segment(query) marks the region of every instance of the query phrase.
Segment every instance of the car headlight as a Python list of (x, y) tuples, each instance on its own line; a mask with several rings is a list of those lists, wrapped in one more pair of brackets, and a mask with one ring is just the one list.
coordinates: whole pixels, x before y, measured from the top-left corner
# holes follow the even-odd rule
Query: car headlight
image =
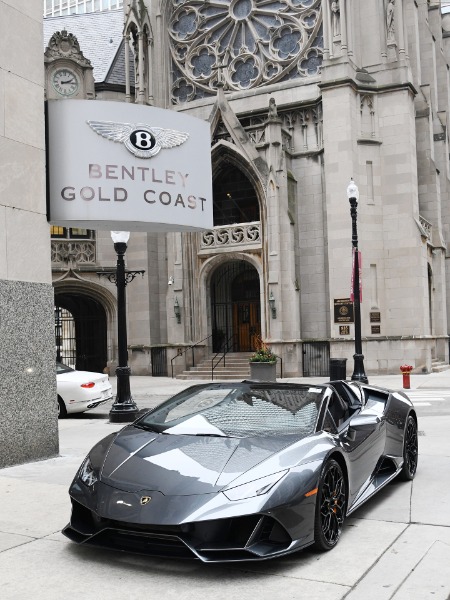
[(88, 456), (80, 467), (79, 476), (82, 482), (89, 487), (91, 487), (99, 480), (95, 472), (91, 462), (89, 456)]
[(234, 501), (264, 495), (289, 472), (285, 470), (261, 478), (245, 484), (223, 490), (223, 492), (228, 499)]

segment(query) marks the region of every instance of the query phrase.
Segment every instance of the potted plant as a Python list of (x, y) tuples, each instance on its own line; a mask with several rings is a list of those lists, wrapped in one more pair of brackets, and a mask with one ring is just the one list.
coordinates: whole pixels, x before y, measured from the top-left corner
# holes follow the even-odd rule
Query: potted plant
[(250, 375), (252, 380), (265, 381), (276, 381), (276, 371), (277, 357), (268, 345), (260, 339), (258, 347), (250, 358)]

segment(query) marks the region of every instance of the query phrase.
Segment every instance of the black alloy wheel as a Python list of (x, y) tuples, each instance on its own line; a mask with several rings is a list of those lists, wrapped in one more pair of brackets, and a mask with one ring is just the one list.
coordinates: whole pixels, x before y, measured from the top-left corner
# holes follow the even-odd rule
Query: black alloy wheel
[(347, 488), (346, 481), (341, 466), (334, 460), (330, 460), (324, 465), (320, 479), (316, 502), (315, 525), (314, 530), (315, 540), (314, 544), (315, 548), (321, 551), (327, 551), (332, 549), (339, 541), (345, 517), (347, 502)]
[(400, 478), (406, 481), (412, 480), (415, 476), (417, 468), (418, 458), (418, 439), (417, 424), (413, 416), (408, 416), (405, 429), (403, 456), (404, 461), (400, 474)]

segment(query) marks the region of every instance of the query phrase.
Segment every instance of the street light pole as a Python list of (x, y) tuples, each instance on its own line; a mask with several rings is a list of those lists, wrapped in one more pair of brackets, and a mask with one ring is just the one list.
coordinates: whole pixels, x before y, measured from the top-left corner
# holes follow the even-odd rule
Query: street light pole
[(347, 194), (350, 204), (350, 212), (352, 220), (352, 243), (354, 255), (353, 290), (354, 313), (355, 323), (355, 354), (353, 355), (354, 361), (354, 369), (351, 380), (359, 381), (363, 383), (368, 383), (368, 379), (365, 373), (364, 366), (364, 356), (362, 352), (361, 321), (360, 302), (360, 292), (359, 259), (357, 224), (357, 208), (359, 196), (359, 190), (352, 178), (347, 189)]
[(117, 385), (117, 392), (116, 397), (109, 414), (109, 418), (110, 422), (131, 422), (137, 417), (138, 409), (131, 396), (130, 385), (130, 375), (131, 371), (128, 365), (127, 334), (126, 309), (126, 284), (133, 279), (139, 273), (144, 274), (140, 271), (126, 272), (124, 258), (127, 248), (127, 244), (130, 234), (129, 232), (111, 232), (117, 257), (115, 280), (110, 278), (115, 283), (117, 288), (118, 354), (118, 365), (116, 369)]

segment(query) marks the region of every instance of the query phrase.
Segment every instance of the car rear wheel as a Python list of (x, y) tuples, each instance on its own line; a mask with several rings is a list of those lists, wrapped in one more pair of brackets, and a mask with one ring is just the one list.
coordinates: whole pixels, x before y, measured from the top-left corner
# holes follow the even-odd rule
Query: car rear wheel
[(66, 407), (64, 402), (60, 396), (58, 396), (58, 418), (64, 418), (67, 416), (67, 412)]
[(334, 460), (329, 460), (323, 467), (319, 483), (316, 502), (315, 525), (314, 530), (315, 540), (314, 544), (315, 548), (321, 551), (327, 551), (332, 549), (338, 543), (341, 534), (345, 516), (347, 503), (347, 488), (346, 481), (341, 466)]
[(412, 480), (416, 474), (418, 457), (418, 440), (417, 425), (414, 417), (409, 416), (406, 424), (405, 431), (403, 455), (403, 464), (402, 469), (399, 475), (400, 479), (407, 481)]

